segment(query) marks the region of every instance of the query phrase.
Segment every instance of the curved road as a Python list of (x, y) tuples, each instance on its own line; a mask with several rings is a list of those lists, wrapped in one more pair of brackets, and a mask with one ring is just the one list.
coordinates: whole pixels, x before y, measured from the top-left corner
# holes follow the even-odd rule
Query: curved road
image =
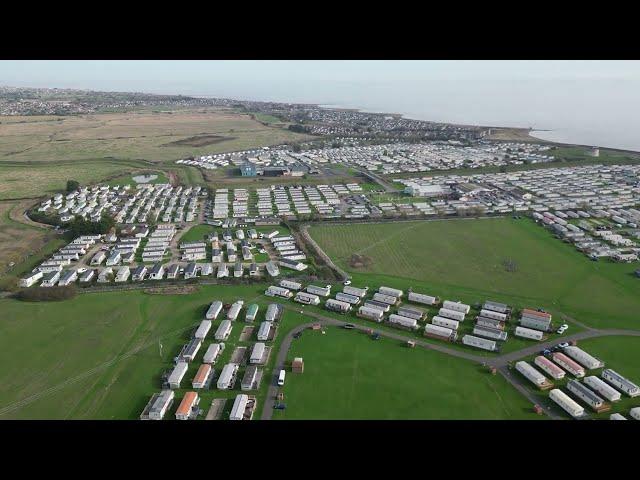
[[(522, 379), (516, 375), (512, 375), (508, 365), (516, 360), (536, 353), (557, 344), (558, 340), (543, 342), (515, 351), (493, 357), (485, 357), (468, 352), (451, 348), (444, 345), (428, 343), (415, 338), (406, 336), (400, 332), (376, 331), (383, 337), (390, 338), (401, 341), (414, 341), (417, 347), (432, 350), (496, 368), (499, 373), (517, 390), (529, 399), (533, 405), (538, 403), (538, 399), (533, 396)], [(287, 333), (280, 346), (272, 373), (264, 407), (262, 411), (261, 420), (268, 420), (272, 418), (276, 397), (278, 392), (277, 379), (277, 374), (284, 366), (294, 335), (309, 328), (314, 324), (340, 326), (351, 322), (326, 317), (314, 312), (302, 311), (302, 314), (315, 319), (315, 321), (299, 325)], [(605, 336), (640, 336), (640, 330), (616, 329), (604, 329), (600, 330), (591, 328), (587, 330), (564, 337), (563, 341), (567, 342)], [(370, 326), (355, 324), (355, 330), (364, 331), (375, 329), (375, 323)], [(544, 410), (544, 413), (554, 420), (563, 418), (551, 410)], [(300, 311), (296, 308), (283, 304), (284, 309)]]

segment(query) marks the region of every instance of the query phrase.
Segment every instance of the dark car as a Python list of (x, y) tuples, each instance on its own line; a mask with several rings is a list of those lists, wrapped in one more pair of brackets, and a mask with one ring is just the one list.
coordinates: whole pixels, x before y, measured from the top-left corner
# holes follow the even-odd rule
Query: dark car
[(348, 329), (354, 329), (355, 327), (355, 325), (350, 323), (343, 325), (343, 328)]
[(302, 336), (302, 332), (298, 332), (294, 334), (293, 337), (294, 338), (296, 339), (301, 337)]

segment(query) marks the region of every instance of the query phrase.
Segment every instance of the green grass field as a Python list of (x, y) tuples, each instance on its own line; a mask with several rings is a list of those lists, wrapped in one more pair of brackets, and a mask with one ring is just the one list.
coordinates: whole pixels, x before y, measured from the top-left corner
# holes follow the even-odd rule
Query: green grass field
[(323, 336), (320, 331), (308, 330), (292, 344), (288, 357), (289, 361), (298, 356), (304, 357), (304, 374), (287, 373), (284, 390), (286, 410), (273, 412), (276, 419), (538, 419), (528, 402), (500, 376), (493, 376), (474, 363), (419, 348), (410, 349), (398, 342), (390, 339), (371, 340), (367, 335), (330, 326)]
[[(309, 232), (329, 256), (353, 275), (354, 285), (387, 285), (405, 289), (411, 286), (417, 291), (448, 298), (460, 299), (472, 303), (492, 299), (516, 306), (539, 306), (564, 314), (595, 327), (640, 328), (637, 313), (640, 309), (639, 283), (632, 273), (637, 267), (632, 264), (617, 264), (605, 261), (591, 262), (571, 246), (556, 239), (547, 231), (527, 219), (498, 218), (494, 219), (313, 226)], [(353, 268), (348, 265), (352, 252), (370, 257), (373, 263), (367, 268)], [(508, 260), (516, 262), (516, 272), (509, 272), (502, 263)]]
[[(207, 307), (215, 298), (228, 302), (241, 298), (247, 303), (260, 303), (259, 320), (263, 319), (268, 299), (261, 295), (266, 285), (248, 286), (201, 286), (197, 293), (182, 295), (152, 295), (137, 291), (82, 294), (69, 301), (49, 303), (28, 303), (7, 299), (0, 300), (3, 321), (0, 325), (0, 360), (4, 366), (0, 375), (5, 384), (0, 394), (0, 419), (136, 419), (151, 395), (160, 389), (160, 376), (165, 369), (171, 368), (172, 359), (189, 339), (193, 330), (204, 316)], [(227, 362), (245, 324), (242, 317), (235, 325), (224, 354), (216, 368)], [(232, 398), (241, 391), (238, 380), (237, 389), (226, 392), (211, 390), (204, 393), (202, 407), (207, 411), (212, 398)], [(282, 322), (283, 327), (275, 342), (276, 349), (286, 330), (307, 320), (292, 312), (287, 312)], [(184, 378), (183, 387), (190, 386), (207, 346), (212, 340), (213, 331)], [(261, 410), (268, 381), (264, 381), (258, 395), (258, 405)], [(181, 398), (188, 388), (177, 391), (177, 400), (171, 412), (171, 419)], [(159, 350), (159, 342), (163, 344), (162, 357)], [(220, 322), (220, 318), (213, 325), (214, 330)], [(275, 350), (270, 362), (275, 362)]]

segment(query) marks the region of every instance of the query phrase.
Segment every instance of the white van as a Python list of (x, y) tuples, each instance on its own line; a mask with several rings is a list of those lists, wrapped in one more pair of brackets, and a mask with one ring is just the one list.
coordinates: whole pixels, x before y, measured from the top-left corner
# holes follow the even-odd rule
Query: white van
[(284, 385), (285, 377), (285, 370), (283, 369), (281, 369), (279, 373), (278, 382), (277, 381), (278, 386), (282, 386)]

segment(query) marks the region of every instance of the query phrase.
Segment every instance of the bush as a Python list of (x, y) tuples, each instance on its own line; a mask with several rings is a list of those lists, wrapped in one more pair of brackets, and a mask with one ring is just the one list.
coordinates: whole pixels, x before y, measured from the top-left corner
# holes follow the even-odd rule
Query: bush
[(71, 299), (75, 297), (77, 292), (74, 284), (69, 286), (39, 287), (26, 288), (19, 291), (14, 295), (14, 298), (24, 301), (59, 301)]
[(78, 181), (74, 180), (68, 180), (66, 184), (66, 191), (68, 192), (72, 192), (78, 189), (80, 185)]

